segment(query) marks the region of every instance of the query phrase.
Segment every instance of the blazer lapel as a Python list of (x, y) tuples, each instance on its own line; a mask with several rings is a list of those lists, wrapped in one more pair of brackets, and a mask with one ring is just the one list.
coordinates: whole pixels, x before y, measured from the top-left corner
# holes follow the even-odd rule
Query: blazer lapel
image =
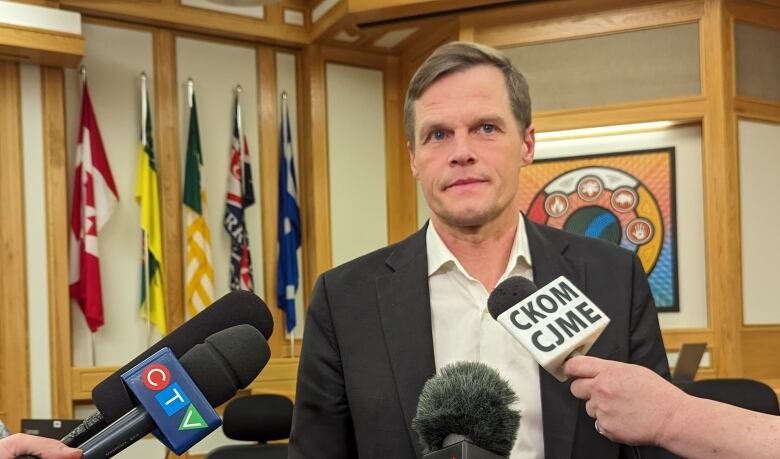
[[(545, 457), (571, 457), (578, 413), (579, 401), (570, 394), (570, 382), (560, 383), (540, 366), (540, 379)], [(535, 285), (544, 286), (562, 274), (584, 291), (585, 272), (584, 267), (584, 260), (571, 260), (565, 257), (565, 253), (568, 243), (559, 233), (532, 222), (524, 218), (531, 255)]]
[(417, 436), (411, 428), (411, 421), (415, 414), (419, 396), (425, 382), (436, 373), (434, 357), (427, 269), (427, 255), (425, 242), (426, 226), (405, 241), (399, 244), (385, 262), (393, 273), (377, 277), (376, 282), (379, 314), (397, 391), (410, 439), (419, 457), (422, 452)]

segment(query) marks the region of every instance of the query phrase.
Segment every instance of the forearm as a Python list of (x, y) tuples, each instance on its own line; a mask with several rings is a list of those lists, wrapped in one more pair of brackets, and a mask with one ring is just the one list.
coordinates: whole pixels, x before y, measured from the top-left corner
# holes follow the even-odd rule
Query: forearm
[(659, 436), (658, 442), (660, 446), (678, 455), (688, 458), (731, 458), (748, 457), (756, 459), (769, 458), (776, 458), (780, 449), (780, 417), (773, 416), (743, 409), (722, 403), (686, 395), (685, 401), (677, 409)]

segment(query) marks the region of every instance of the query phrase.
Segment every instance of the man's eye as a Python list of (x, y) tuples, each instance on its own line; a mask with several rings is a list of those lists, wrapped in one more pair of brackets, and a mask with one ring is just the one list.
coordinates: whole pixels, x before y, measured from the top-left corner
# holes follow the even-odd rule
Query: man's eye
[(481, 125), (481, 129), (483, 133), (490, 134), (494, 132), (496, 128), (493, 124), (486, 123), (486, 124)]
[(432, 140), (439, 141), (444, 139), (445, 135), (443, 131), (436, 130), (438, 131), (432, 131), (429, 137)]

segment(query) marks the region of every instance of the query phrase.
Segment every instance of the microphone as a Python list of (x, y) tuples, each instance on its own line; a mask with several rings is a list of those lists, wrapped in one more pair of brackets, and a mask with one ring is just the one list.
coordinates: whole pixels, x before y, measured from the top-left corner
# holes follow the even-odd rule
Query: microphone
[(257, 376), (270, 358), (270, 349), (265, 338), (252, 326), (243, 324), (220, 331), (207, 338), (204, 343), (196, 345), (177, 360), (169, 349), (163, 348), (123, 374), (122, 377), (140, 404), (79, 446), (83, 451), (82, 459), (92, 459), (112, 457), (152, 431), (168, 448), (180, 455), (221, 425), (221, 420), (213, 408), (226, 402), (239, 390), (249, 385)]
[(412, 427), (417, 433), (423, 447), (424, 459), (438, 458), (477, 457), (486, 459), (508, 457), (515, 442), (521, 414), (509, 406), (518, 400), (516, 394), (496, 370), (482, 363), (474, 362), (457, 362), (441, 368), (439, 373), (426, 382), (420, 394), (416, 414), (412, 421)]
[(569, 280), (561, 276), (539, 289), (534, 283), (524, 277), (514, 276), (502, 281), (488, 297), (488, 309), (492, 317), (500, 323), (533, 357), (543, 368), (562, 383), (567, 379), (562, 368), (566, 360), (575, 355), (586, 354), (609, 323), (609, 318)]
[(169, 347), (176, 357), (181, 357), (194, 346), (202, 342), (212, 334), (239, 324), (249, 324), (261, 332), (266, 340), (271, 336), (273, 329), (273, 319), (265, 303), (257, 296), (247, 291), (233, 291), (224, 296), (180, 326), (97, 385), (92, 392), (92, 399), (98, 409), (61, 440), (66, 446), (77, 447), (93, 435), (135, 407), (132, 397), (121, 379), (122, 374), (164, 347)]

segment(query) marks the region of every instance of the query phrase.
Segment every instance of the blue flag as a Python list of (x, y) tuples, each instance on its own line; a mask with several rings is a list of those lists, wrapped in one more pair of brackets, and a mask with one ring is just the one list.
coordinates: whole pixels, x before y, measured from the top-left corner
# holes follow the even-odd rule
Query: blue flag
[(277, 305), (285, 312), (286, 320), (286, 328), (289, 333), (296, 325), (295, 298), (299, 283), (299, 276), (297, 250), (301, 244), (301, 238), (299, 208), (297, 200), (297, 185), (292, 146), (292, 139), (289, 118), (285, 99), (282, 105), (282, 120), (280, 128), (279, 149), (280, 162), (279, 173), (278, 230), (277, 294)]

